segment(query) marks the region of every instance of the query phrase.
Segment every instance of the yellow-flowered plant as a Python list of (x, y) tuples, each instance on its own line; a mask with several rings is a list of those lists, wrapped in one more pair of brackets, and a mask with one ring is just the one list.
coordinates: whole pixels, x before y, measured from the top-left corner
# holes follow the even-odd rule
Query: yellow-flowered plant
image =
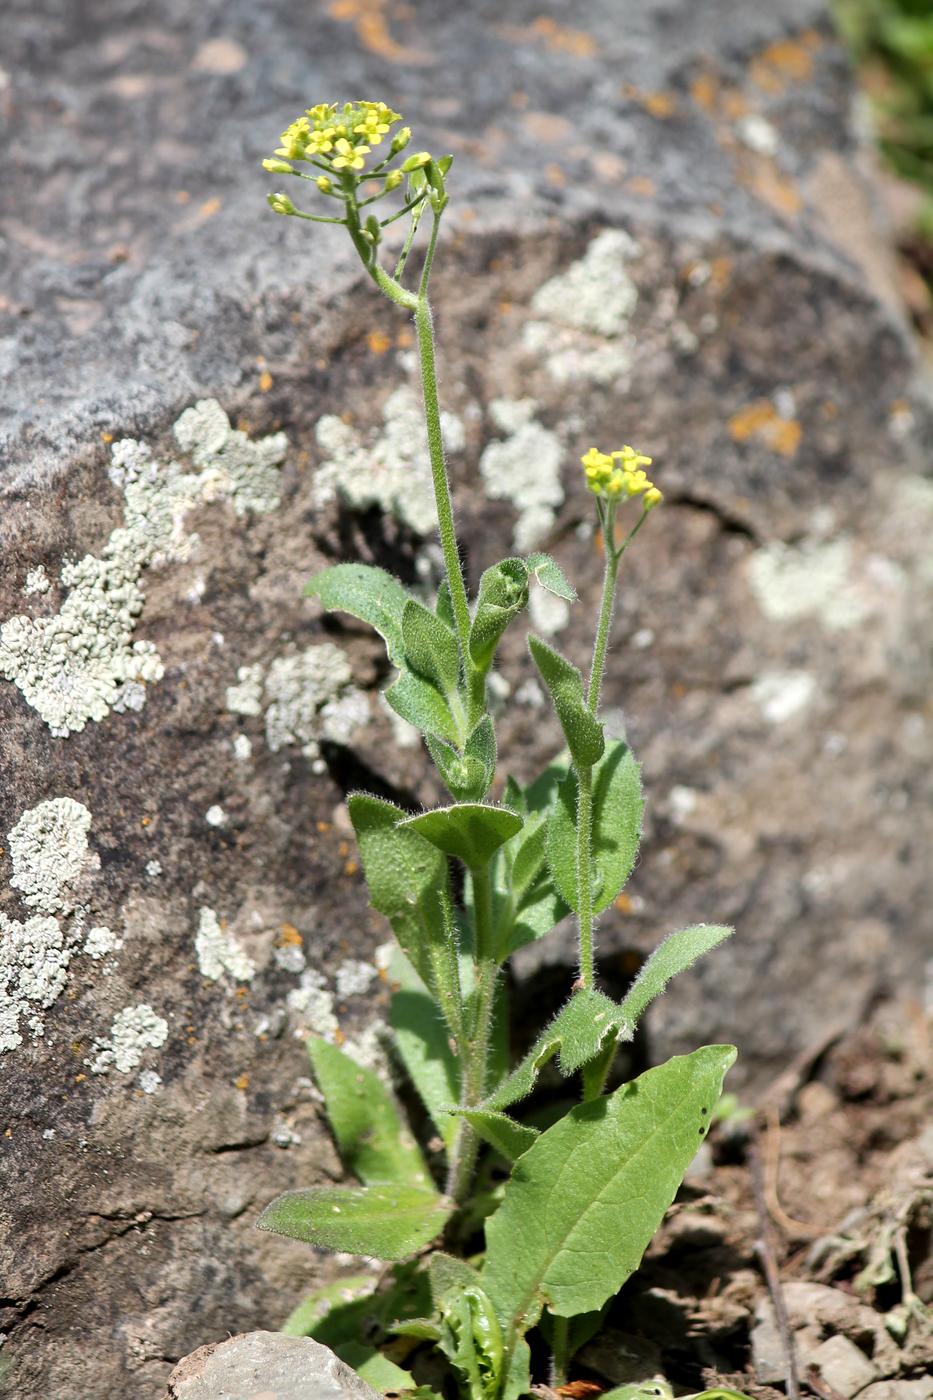
[[(608, 1095), (604, 1091), (617, 1047), (667, 981), (731, 932), (705, 923), (673, 934), (654, 952), (625, 998), (617, 1004), (596, 987), (595, 919), (615, 902), (636, 861), (643, 812), (639, 770), (627, 743), (604, 732), (599, 707), (620, 560), (662, 495), (646, 474), (653, 460), (629, 446), (605, 453), (593, 447), (581, 459), (602, 535), (605, 574), (589, 676), (539, 637), (529, 636), (529, 649), (563, 732), (567, 751), (530, 785), (507, 780), (491, 800), (499, 753), (487, 685), (500, 641), (538, 585), (572, 604), (577, 594), (547, 554), (508, 558), (484, 570), (474, 598), (468, 594), (454, 523), (442, 435), (428, 288), (452, 160), (422, 151), (403, 157), (412, 134), (385, 102), (312, 106), (286, 129), (266, 171), (301, 179), (341, 210), (335, 218), (303, 212), (282, 192), (268, 195), (273, 212), (345, 226), (367, 272), (385, 295), (414, 316), (439, 532), (446, 575), (431, 606), (386, 571), (354, 561), (318, 573), (305, 590), (328, 610), (348, 612), (379, 631), (398, 675), (385, 693), (391, 709), (422, 732), (451, 801), (415, 815), (366, 792), (350, 794), (348, 805), (374, 907), (388, 918), (401, 948), (390, 972), (398, 1055), (435, 1126), (437, 1155), (447, 1158), (443, 1188), (382, 1081), (322, 1038), (308, 1042), (312, 1063), (344, 1161), (361, 1185), (288, 1192), (266, 1208), (261, 1228), (338, 1250), (402, 1262), (385, 1273), (371, 1315), (316, 1296), (297, 1309), (285, 1330), (324, 1337), (377, 1387), (415, 1391), (415, 1380), (377, 1350), (389, 1331), (434, 1344), (448, 1358), (466, 1400), (519, 1400), (530, 1391), (532, 1356), (551, 1349), (551, 1386), (563, 1385), (576, 1343), (637, 1265), (709, 1125), (733, 1047), (715, 1045), (672, 1060)], [(502, 968), (519, 946), (547, 935), (572, 910), (578, 923), (579, 975), (563, 1008), (511, 1072), (503, 1068), (493, 1029), (503, 1010)], [(579, 1072), (583, 1103), (545, 1130), (519, 1107), (549, 1059), (564, 1076)], [(391, 273), (379, 261), (383, 230), (407, 214), (410, 223)], [(504, 1187), (477, 1189), (477, 1168), (520, 1163)], [(433, 220), (415, 280), (407, 268), (423, 213)], [(381, 219), (369, 208), (395, 190), (401, 207)], [(616, 538), (629, 500), (641, 505), (627, 536)], [(653, 1381), (649, 1395), (624, 1400), (670, 1399), (670, 1387)], [(440, 1400), (428, 1386), (417, 1387), (422, 1400)], [(538, 1328), (534, 1354), (525, 1338)]]

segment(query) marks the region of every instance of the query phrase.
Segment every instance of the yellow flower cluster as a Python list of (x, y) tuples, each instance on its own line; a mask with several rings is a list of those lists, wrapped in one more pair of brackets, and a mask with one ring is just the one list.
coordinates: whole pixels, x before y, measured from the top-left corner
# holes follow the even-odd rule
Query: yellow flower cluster
[(611, 500), (625, 499), (641, 495), (644, 509), (649, 511), (663, 499), (662, 494), (648, 478), (644, 468), (652, 464), (652, 458), (637, 452), (628, 445), (607, 455), (592, 447), (581, 459), (589, 489), (598, 496)]
[[(364, 169), (366, 157), (402, 117), (382, 102), (361, 101), (338, 108), (337, 104), (319, 104), (309, 109), (282, 133), (281, 145), (274, 154), (287, 160), (310, 160), (316, 157), (326, 157), (335, 171)], [(397, 138), (393, 145), (400, 149)]]

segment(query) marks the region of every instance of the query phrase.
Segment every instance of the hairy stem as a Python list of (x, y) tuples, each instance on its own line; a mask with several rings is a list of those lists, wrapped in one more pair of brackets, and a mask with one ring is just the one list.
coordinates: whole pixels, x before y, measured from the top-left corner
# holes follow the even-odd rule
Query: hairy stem
[[(462, 1076), (460, 1106), (468, 1109), (481, 1102), (486, 1092), (490, 1057), (498, 966), (493, 953), (492, 889), (488, 866), (471, 870), (475, 935), (474, 958), (476, 975), (469, 1035), (461, 1046)], [(461, 1118), (451, 1158), (447, 1186), (447, 1193), (460, 1204), (468, 1197), (480, 1142), (472, 1127)]]

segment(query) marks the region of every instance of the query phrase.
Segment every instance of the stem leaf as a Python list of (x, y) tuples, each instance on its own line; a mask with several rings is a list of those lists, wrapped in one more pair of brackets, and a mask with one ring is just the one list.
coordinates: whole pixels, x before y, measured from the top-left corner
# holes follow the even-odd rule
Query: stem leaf
[(515, 1165), (501, 1205), (486, 1225), (487, 1252), (481, 1278), (509, 1338), (520, 1336), (536, 1322), (545, 1303), (555, 1315), (568, 1317), (598, 1309), (620, 1289), (639, 1264), (707, 1130), (726, 1072), (736, 1057), (734, 1046), (708, 1046), (650, 1070), (606, 1097), (579, 1105), (543, 1134)]
[(547, 553), (535, 553), (524, 561), (538, 584), (553, 594), (571, 603), (577, 600), (576, 591), (567, 579), (559, 565)]
[(456, 1121), (445, 1109), (460, 1098), (460, 1067), (450, 1048), (449, 1033), (432, 999), (408, 961), (404, 959), (407, 974), (399, 971), (404, 962), (401, 954), (393, 958), (390, 973), (394, 980), (403, 980), (403, 985), (391, 998), (389, 1021), (394, 1032), (397, 1054), (450, 1154), (456, 1134)]
[(475, 613), (470, 630), (469, 643), (470, 656), (477, 669), (483, 673), (488, 670), (502, 635), (510, 623), (528, 604), (528, 568), (520, 558), (509, 558), (485, 570), (481, 577)]
[(486, 714), (474, 728), (467, 740), (462, 754), (443, 741), (428, 737), (427, 743), (432, 756), (451, 795), (459, 801), (481, 801), (488, 791), (495, 773), (497, 751), (492, 719)]
[(406, 662), (410, 669), (431, 683), (446, 696), (456, 692), (460, 673), (460, 658), (455, 634), (439, 617), (414, 599), (409, 598), (405, 605), (402, 618), (402, 637)]
[[(622, 740), (609, 740), (605, 753), (593, 770), (593, 836), (592, 845), (593, 887), (592, 902), (593, 912), (598, 913), (607, 907), (622, 889), (635, 864), (640, 837), (643, 806), (639, 767), (627, 745)], [(576, 832), (577, 808), (577, 779), (572, 770), (561, 784), (548, 824), (548, 860), (557, 890), (573, 910), (578, 911)]]
[(509, 1163), (514, 1163), (524, 1152), (528, 1150), (539, 1136), (538, 1129), (517, 1123), (506, 1114), (486, 1109), (477, 1109), (460, 1110), (459, 1114), (468, 1122), (482, 1139), (490, 1145)]
[(642, 967), (632, 986), (622, 1001), (622, 1012), (634, 1027), (646, 1008), (663, 990), (672, 977), (687, 969), (702, 956), (729, 937), (733, 931), (732, 927), (701, 924), (672, 933), (654, 950)]
[(536, 666), (550, 694), (574, 763), (584, 767), (592, 766), (603, 754), (605, 746), (602, 724), (589, 712), (584, 699), (583, 682), (581, 672), (557, 651), (532, 633), (528, 639), (529, 648)]
[(381, 1185), (359, 1188), (323, 1187), (287, 1192), (277, 1198), (264, 1210), (257, 1223), (257, 1228), (336, 1251), (385, 1260), (402, 1260), (424, 1247), (439, 1234), (451, 1213), (451, 1206), (434, 1191), (414, 1187)]
[(326, 610), (346, 612), (373, 627), (385, 641), (389, 658), (395, 665), (401, 665), (404, 658), (402, 635), (402, 619), (406, 604), (411, 601), (411, 595), (398, 579), (380, 568), (356, 563), (342, 563), (326, 569), (313, 577), (304, 588), (305, 596), (317, 597)]
[(307, 1046), (315, 1080), (325, 1099), (328, 1117), (340, 1155), (348, 1169), (366, 1185), (399, 1183), (429, 1189), (431, 1181), (425, 1161), (388, 1090), (373, 1071), (360, 1065), (337, 1047), (318, 1037), (310, 1037)]
[(395, 682), (384, 692), (386, 701), (394, 711), (409, 723), (427, 735), (447, 741), (458, 748), (462, 740), (460, 728), (444, 694), (432, 683), (405, 666)]
[(478, 803), (458, 803), (405, 818), (399, 825), (399, 831), (414, 831), (447, 855), (457, 857), (471, 869), (484, 868), (503, 843), (515, 835), (522, 827), (522, 817), (507, 808)]

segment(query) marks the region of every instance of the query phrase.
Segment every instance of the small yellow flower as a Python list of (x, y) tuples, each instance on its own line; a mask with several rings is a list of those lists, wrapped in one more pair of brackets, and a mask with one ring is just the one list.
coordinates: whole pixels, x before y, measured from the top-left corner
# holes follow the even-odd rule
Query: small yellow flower
[(335, 144), (336, 155), (332, 159), (332, 163), (335, 170), (346, 169), (355, 170), (362, 169), (365, 164), (365, 155), (369, 153), (370, 147), (366, 145), (352, 146), (345, 137), (340, 137)]
[[(589, 489), (598, 496), (613, 500), (656, 492), (643, 467), (651, 464), (652, 459), (627, 445), (606, 455), (593, 446), (581, 459)], [(660, 492), (652, 496), (652, 506), (660, 500)]]
[(290, 159), (299, 159), (304, 157), (306, 147), (311, 136), (311, 128), (307, 117), (301, 117), (291, 124), (281, 135), (282, 146), (275, 153)]
[(324, 193), (327, 194), (331, 192), (333, 188), (333, 184), (329, 177), (322, 175), (317, 178), (315, 182), (320, 190)]
[(403, 176), (401, 170), (392, 170), (385, 176), (385, 189), (390, 191), (396, 188), (402, 182)]
[(663, 495), (661, 491), (655, 487), (652, 487), (646, 491), (643, 497), (643, 507), (646, 512), (651, 510), (663, 500)]

